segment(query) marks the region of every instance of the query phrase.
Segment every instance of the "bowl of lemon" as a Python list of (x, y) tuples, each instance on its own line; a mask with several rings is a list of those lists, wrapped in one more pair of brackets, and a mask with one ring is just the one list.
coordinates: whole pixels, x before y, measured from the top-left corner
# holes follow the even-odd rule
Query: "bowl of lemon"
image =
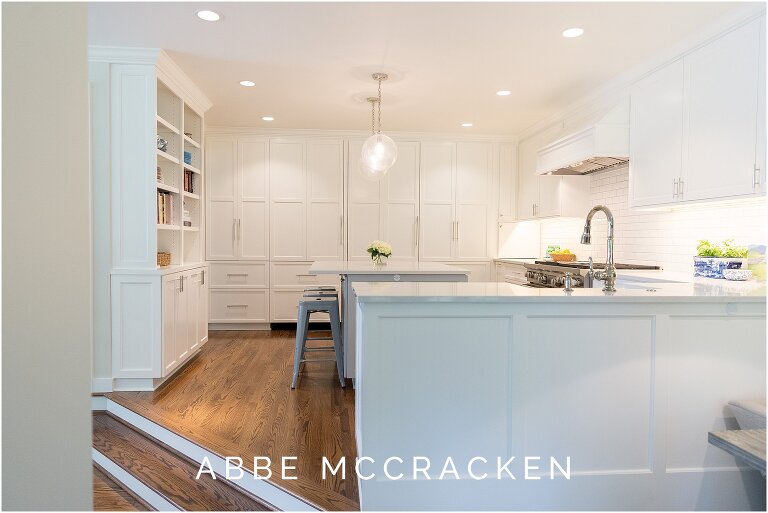
[(552, 260), (556, 262), (571, 262), (576, 260), (576, 255), (572, 253), (567, 249), (561, 249), (563, 250), (558, 250), (550, 253)]

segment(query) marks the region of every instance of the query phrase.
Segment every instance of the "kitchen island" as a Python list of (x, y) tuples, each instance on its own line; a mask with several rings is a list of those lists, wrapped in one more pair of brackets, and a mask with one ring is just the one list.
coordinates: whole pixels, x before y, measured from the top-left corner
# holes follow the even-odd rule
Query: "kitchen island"
[(355, 282), (467, 282), (470, 274), (468, 270), (432, 262), (395, 261), (380, 265), (376, 265), (371, 262), (345, 261), (315, 261), (308, 271), (313, 274), (340, 274), (341, 285), (342, 331), (344, 359), (344, 373), (347, 378), (355, 379), (356, 351), (356, 335), (355, 326), (356, 304), (352, 287)]
[(765, 398), (765, 285), (725, 283), (721, 280), (698, 280), (691, 283), (660, 283), (644, 288), (621, 289), (609, 296), (598, 289), (534, 289), (503, 283), (357, 283), (357, 358), (356, 433), (358, 456), (368, 458), (360, 465), (359, 482), (362, 509), (530, 510), (765, 509), (765, 478), (707, 441), (707, 433), (736, 427), (726, 405), (730, 399)]

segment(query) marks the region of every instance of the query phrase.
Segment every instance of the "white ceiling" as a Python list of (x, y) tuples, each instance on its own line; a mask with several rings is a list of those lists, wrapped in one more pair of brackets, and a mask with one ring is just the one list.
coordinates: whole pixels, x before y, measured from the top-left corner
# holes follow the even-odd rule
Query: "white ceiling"
[[(90, 3), (89, 44), (163, 48), (215, 104), (207, 114), (207, 123), (213, 125), (295, 128), (364, 129), (370, 128), (370, 109), (364, 98), (376, 92), (369, 73), (383, 70), (393, 77), (383, 85), (382, 130), (515, 134), (560, 110), (616, 76), (650, 60), (669, 47), (686, 40), (732, 10), (744, 7), (742, 3), (675, 3), (161, 3)], [(201, 21), (194, 14), (204, 7), (220, 12), (222, 20), (215, 23)], [(561, 37), (562, 29), (575, 26), (585, 28), (585, 35), (574, 40)], [(498, 97), (494, 93), (502, 88), (513, 91), (510, 97)], [(248, 88), (238, 85), (239, 80), (253, 80), (257, 86)], [(260, 120), (265, 114), (277, 118), (272, 124)], [(459, 127), (465, 121), (474, 122), (473, 129)]]

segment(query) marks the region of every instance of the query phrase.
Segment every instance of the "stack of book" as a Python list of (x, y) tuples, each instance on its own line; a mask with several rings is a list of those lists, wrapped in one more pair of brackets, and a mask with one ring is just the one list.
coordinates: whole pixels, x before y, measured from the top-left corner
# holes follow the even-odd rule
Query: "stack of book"
[(184, 192), (195, 193), (194, 181), (193, 177), (194, 173), (188, 170), (184, 170)]
[(158, 191), (157, 194), (157, 223), (171, 225), (173, 224), (173, 196), (170, 192)]

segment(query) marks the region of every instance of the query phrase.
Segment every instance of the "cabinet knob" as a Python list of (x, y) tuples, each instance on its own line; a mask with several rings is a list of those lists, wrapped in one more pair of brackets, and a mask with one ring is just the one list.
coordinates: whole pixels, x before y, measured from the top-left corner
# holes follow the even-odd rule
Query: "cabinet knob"
[(395, 282), (399, 282), (401, 280), (401, 276), (399, 274), (395, 274), (393, 277), (393, 279)]

